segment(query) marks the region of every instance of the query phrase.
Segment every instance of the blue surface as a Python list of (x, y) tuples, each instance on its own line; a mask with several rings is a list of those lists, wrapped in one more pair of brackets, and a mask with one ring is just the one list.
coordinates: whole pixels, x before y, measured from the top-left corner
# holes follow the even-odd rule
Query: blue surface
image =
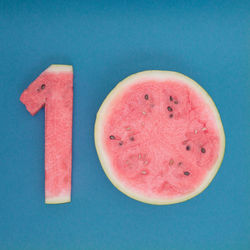
[[(249, 249), (250, 243), (249, 148), (249, 103), (249, 21), (250, 1), (188, 1), (103, 1), (0, 1), (0, 112), (1, 116), (0, 149), (0, 249), (75, 249), (131, 249), (136, 250), (181, 249)], [(106, 177), (100, 165), (95, 151), (93, 133), (96, 112), (108, 92), (123, 78), (133, 73), (148, 69), (162, 69), (179, 71), (196, 80), (210, 93), (220, 112), (225, 130), (227, 142), (225, 157), (221, 168), (211, 185), (200, 195), (184, 203), (167, 206), (156, 206), (140, 203), (125, 196), (114, 187)], [(74, 68), (74, 103), (72, 203), (63, 205), (44, 205), (44, 193), (44, 109), (33, 118), (19, 101), (20, 94), (46, 67), (53, 63), (62, 64), (72, 64)]]

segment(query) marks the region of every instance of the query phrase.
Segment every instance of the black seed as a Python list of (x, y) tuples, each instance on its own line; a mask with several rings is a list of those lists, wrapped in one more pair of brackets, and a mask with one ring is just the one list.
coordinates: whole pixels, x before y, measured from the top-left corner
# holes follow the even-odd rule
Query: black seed
[(206, 149), (205, 148), (201, 148), (201, 152), (204, 153), (206, 152)]
[(185, 170), (184, 175), (189, 176), (190, 174), (190, 172), (186, 171)]
[(120, 143), (119, 141), (119, 145), (122, 146), (123, 144), (122, 140)]
[(173, 114), (170, 114), (169, 117), (172, 118), (173, 118)]
[(44, 84), (43, 84), (41, 85), (41, 89), (43, 89), (47, 86)]
[(190, 146), (188, 144), (186, 147), (187, 152), (188, 151), (190, 150)]
[(148, 100), (149, 98), (149, 96), (147, 94), (144, 96), (145, 100)]
[(130, 137), (130, 141), (134, 141), (134, 137)]
[(173, 110), (169, 105), (167, 108), (169, 112), (172, 112)]
[(173, 97), (171, 95), (170, 97), (170, 101), (173, 101)]
[(178, 101), (176, 100), (173, 102), (176, 104), (178, 104)]
[(112, 140), (116, 139), (115, 138), (115, 136), (111, 135), (109, 138)]

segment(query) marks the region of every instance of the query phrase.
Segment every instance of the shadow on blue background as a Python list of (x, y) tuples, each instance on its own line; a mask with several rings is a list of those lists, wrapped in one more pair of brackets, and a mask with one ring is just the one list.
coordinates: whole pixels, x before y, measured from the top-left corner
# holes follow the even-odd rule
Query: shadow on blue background
[[(1, 113), (0, 154), (0, 249), (7, 249), (153, 249), (249, 249), (250, 244), (249, 149), (249, 77), (249, 21), (250, 6), (249, 1), (188, 1), (102, 1), (0, 1), (0, 109)], [(211, 185), (200, 195), (184, 203), (167, 206), (156, 206), (144, 204), (130, 199), (114, 188), (102, 170), (94, 148), (93, 133), (96, 112), (105, 97), (118, 82), (130, 74), (147, 69), (161, 69), (179, 71), (194, 79), (206, 89), (214, 100), (220, 112), (225, 130), (227, 143), (225, 157), (221, 168)], [(63, 205), (44, 205), (44, 110), (40, 111), (35, 117), (31, 117), (19, 100), (20, 94), (46, 67), (53, 63), (74, 64), (74, 109), (72, 203)]]

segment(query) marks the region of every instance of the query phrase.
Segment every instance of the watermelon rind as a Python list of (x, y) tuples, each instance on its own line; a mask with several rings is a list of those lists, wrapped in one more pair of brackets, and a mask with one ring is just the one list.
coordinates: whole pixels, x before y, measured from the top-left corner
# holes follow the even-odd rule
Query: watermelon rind
[(55, 197), (45, 198), (45, 204), (56, 204), (67, 203), (71, 202), (71, 195), (69, 194), (70, 195), (59, 196)]
[(73, 70), (73, 69), (72, 65), (63, 65), (57, 64), (53, 64), (49, 66), (46, 70), (48, 72), (72, 72)]

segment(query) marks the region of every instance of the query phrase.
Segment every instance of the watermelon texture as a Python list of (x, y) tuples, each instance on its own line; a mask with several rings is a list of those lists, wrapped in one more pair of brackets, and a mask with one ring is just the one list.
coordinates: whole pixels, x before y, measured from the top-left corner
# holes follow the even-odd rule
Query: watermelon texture
[(50, 204), (65, 203), (71, 201), (71, 180), (72, 158), (72, 120), (73, 98), (73, 71), (72, 66), (66, 65), (51, 65), (36, 79), (32, 82), (26, 90), (24, 90), (19, 100), (24, 104), (31, 115), (35, 115), (44, 105), (45, 108), (45, 203)]
[(142, 202), (153, 204), (171, 204), (185, 201), (201, 193), (209, 184), (217, 173), (223, 158), (225, 146), (225, 136), (220, 116), (214, 103), (206, 91), (197, 83), (183, 74), (169, 71), (145, 71), (130, 76), (119, 83), (105, 99), (97, 114), (95, 126), (95, 145), (102, 167), (110, 181), (121, 191), (130, 197)]

